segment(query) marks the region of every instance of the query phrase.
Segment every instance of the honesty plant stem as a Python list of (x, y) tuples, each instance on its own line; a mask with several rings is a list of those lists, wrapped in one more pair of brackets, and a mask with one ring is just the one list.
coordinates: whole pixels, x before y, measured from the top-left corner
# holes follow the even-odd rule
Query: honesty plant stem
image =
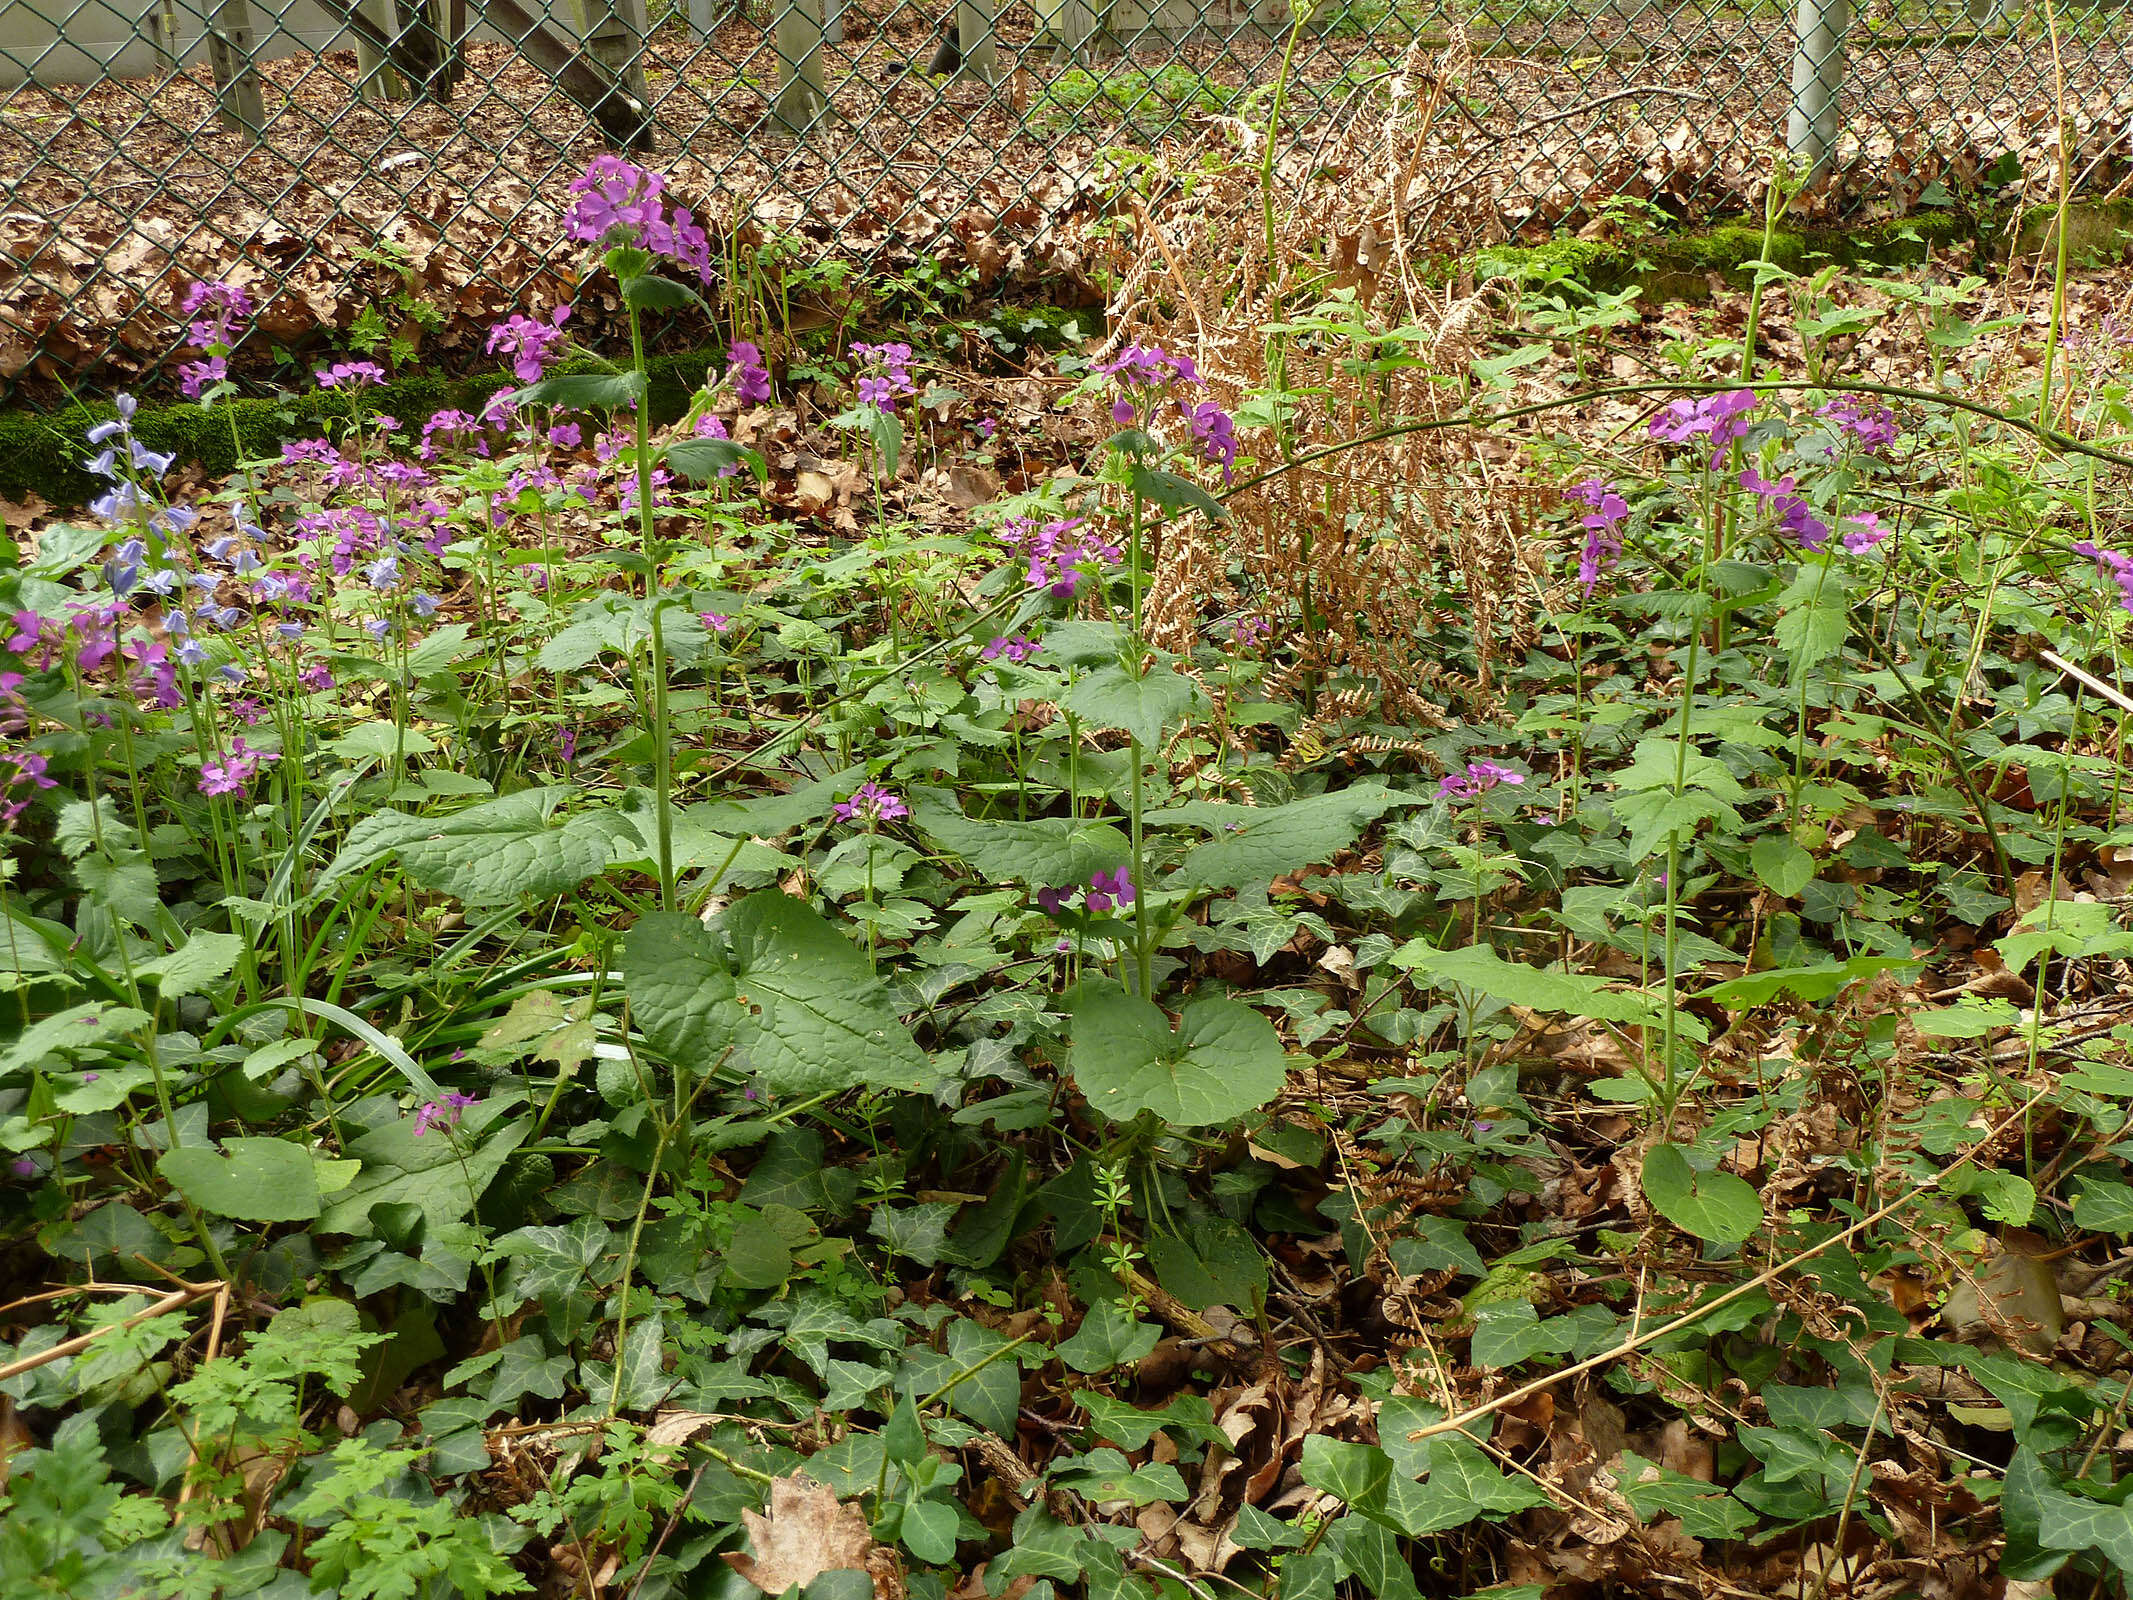
[(645, 578), (648, 605), (652, 680), (652, 701), (648, 726), (653, 748), (657, 875), (661, 910), (675, 910), (675, 882), (672, 841), (672, 758), (669, 737), (668, 675), (662, 616), (663, 601), (658, 582), (658, 552), (652, 494), (648, 371), (640, 313), (634, 302), (628, 304), (628, 315), (634, 369), (643, 381), (637, 398), (635, 435), (639, 522), (646, 567)]

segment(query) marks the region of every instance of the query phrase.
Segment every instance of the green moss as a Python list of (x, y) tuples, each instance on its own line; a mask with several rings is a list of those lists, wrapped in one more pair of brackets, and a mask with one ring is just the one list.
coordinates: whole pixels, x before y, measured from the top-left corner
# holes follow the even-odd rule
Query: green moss
[[(1743, 286), (1752, 279), (1752, 264), (1764, 256), (1761, 221), (1733, 217), (1693, 231), (1657, 234), (1618, 245), (1579, 239), (1556, 240), (1534, 247), (1497, 246), (1472, 257), (1467, 266), (1477, 278), (1506, 277), (1522, 283), (1570, 278), (1596, 291), (1617, 290), (1632, 283), (1642, 284), (1653, 299), (1698, 298), (1706, 293), (1711, 272)], [(1806, 272), (1824, 260), (1851, 266), (1891, 266), (1918, 263), (1930, 252), (1980, 237), (1975, 220), (1940, 211), (1857, 229), (1777, 229), (1771, 238), (1770, 259), (1790, 272)]]
[[(139, 409), (132, 424), (136, 436), (151, 450), (174, 454), (181, 464), (197, 464), (212, 476), (225, 476), (245, 460), (275, 455), (284, 441), (316, 435), (327, 422), (388, 413), (415, 428), (438, 408), (478, 411), (497, 391), (517, 385), (511, 374), (499, 372), (455, 381), (418, 375), (356, 392), (326, 391), (226, 400), (207, 410), (191, 404)], [(78, 508), (102, 492), (104, 484), (85, 470), (87, 430), (116, 414), (109, 404), (84, 404), (54, 413), (0, 412), (0, 496), (19, 501), (34, 493), (58, 510)], [(723, 357), (716, 347), (654, 358), (650, 365), (651, 414), (656, 424), (681, 417), (710, 365)], [(556, 371), (597, 370), (589, 362), (557, 367)]]

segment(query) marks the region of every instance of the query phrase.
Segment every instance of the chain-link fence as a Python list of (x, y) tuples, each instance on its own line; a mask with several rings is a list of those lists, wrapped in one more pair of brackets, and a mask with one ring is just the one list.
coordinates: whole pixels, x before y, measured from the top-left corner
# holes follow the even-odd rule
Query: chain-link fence
[(794, 263), (841, 259), (893, 270), (944, 260), (984, 278), (1036, 273), (1073, 243), (1071, 221), (1136, 152), (1210, 130), (1247, 143), (1268, 123), (1282, 82), (1279, 137), (1288, 153), (1322, 151), (1336, 129), (1426, 103), (1410, 132), (1448, 157), (1448, 207), (1467, 239), (1529, 237), (1625, 206), (1690, 218), (1751, 200), (1778, 142), (1827, 155), (1824, 211), (1893, 215), (2054, 165), (2055, 50), (2081, 182), (2094, 193), (2133, 170), (2133, 12), (2122, 1), (2047, 11), (1989, 0), (1792, 0), (1320, 0), (1299, 19), (1288, 0), (0, 0), (0, 399), (49, 407), (72, 393), (157, 385), (186, 338), (177, 300), (199, 277), (245, 281), (262, 310), (235, 367), (261, 380), (314, 364), (328, 350), (391, 348), (405, 363), (470, 360), (490, 319), (569, 298), (577, 256), (559, 245), (565, 184), (603, 146), (636, 147), (707, 214)]

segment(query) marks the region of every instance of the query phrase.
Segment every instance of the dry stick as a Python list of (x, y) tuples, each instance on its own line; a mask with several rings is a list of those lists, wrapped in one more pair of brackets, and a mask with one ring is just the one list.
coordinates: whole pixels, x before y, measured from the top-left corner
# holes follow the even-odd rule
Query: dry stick
[(2133, 712), (2133, 698), (2108, 685), (2093, 675), (2068, 661), (2052, 650), (2046, 649), (2039, 652), (2042, 658), (2122, 710)]
[(1998, 1135), (2015, 1124), (2048, 1092), (2042, 1087), (1959, 1158), (1916, 1187), (1829, 1238), (1781, 1262), (1683, 1315), (1553, 1374), (1539, 1378), (1473, 1408), (1408, 1434), (1410, 1442), (1454, 1432), (1464, 1432), (1468, 1426), (1562, 1381), (1596, 1369), (1700, 1321), (1718, 1309), (1787, 1274), (1802, 1263), (1851, 1238), (1938, 1187), (1949, 1176), (1992, 1147)]
[[(230, 1304), (231, 1296), (229, 1285), (225, 1283), (217, 1286), (208, 1341), (202, 1364), (203, 1368), (212, 1363), (219, 1354), (224, 1322)], [(177, 1503), (182, 1506), (188, 1502), (195, 1486), (190, 1470), (198, 1463), (197, 1433), (188, 1437), (188, 1458)]]
[(135, 1314), (60, 1343), (40, 1352), (0, 1365), (0, 1382), (80, 1351), (106, 1335), (121, 1329), (129, 1329), (210, 1296), (227, 1296), (228, 1288), (224, 1282), (188, 1284)]

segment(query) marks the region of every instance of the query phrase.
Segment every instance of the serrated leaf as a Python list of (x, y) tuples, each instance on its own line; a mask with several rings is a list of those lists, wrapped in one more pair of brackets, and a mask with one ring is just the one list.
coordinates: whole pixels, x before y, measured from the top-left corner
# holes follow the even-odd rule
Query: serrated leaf
[(775, 891), (760, 891), (743, 899), (727, 912), (724, 924), (732, 946), (737, 1044), (752, 1068), (778, 1094), (805, 1095), (848, 1088), (864, 1083), (917, 1091), (935, 1078), (930, 1063), (887, 1000), (865, 957), (822, 916), (801, 901)]
[(657, 912), (640, 917), (625, 937), (620, 968), (633, 1019), (662, 1058), (699, 1076), (713, 1070), (736, 1040), (742, 1015), (735, 999), (735, 982), (716, 940), (698, 919), (681, 913)]
[(695, 481), (705, 482), (745, 468), (760, 482), (768, 479), (768, 467), (760, 453), (730, 440), (711, 438), (691, 438), (677, 441), (667, 446), (664, 452), (664, 460), (671, 469)]
[(628, 819), (609, 809), (579, 811), (553, 823), (552, 814), (571, 790), (555, 787), (518, 792), (436, 819), (387, 810), (360, 820), (319, 882), (321, 889), (393, 855), (412, 881), (473, 906), (504, 904), (526, 897), (546, 898), (566, 892), (604, 870), (617, 839), (630, 832)]
[(1353, 843), (1364, 826), (1392, 808), (1420, 803), (1416, 797), (1399, 794), (1376, 785), (1363, 784), (1265, 809), (1204, 804), (1151, 814), (1146, 821), (1154, 827), (1184, 821), (1209, 828), (1216, 836), (1190, 851), (1179, 868), (1180, 877), (1207, 888), (1232, 888), (1266, 881), (1304, 867), (1326, 862)]
[(1165, 726), (1205, 706), (1205, 697), (1197, 684), (1163, 665), (1136, 677), (1120, 665), (1103, 665), (1077, 681), (1060, 703), (1062, 708), (1098, 728), (1122, 730), (1130, 734), (1147, 751), (1161, 745)]
[(1223, 505), (1196, 484), (1175, 474), (1135, 462), (1130, 469), (1130, 482), (1133, 493), (1142, 501), (1154, 504), (1174, 513), (1197, 511), (1213, 522), (1225, 522), (1228, 515)]
[(1753, 1187), (1737, 1175), (1696, 1170), (1680, 1146), (1659, 1143), (1646, 1152), (1640, 1177), (1647, 1200), (1667, 1219), (1690, 1234), (1714, 1242), (1730, 1244), (1742, 1242), (1762, 1224), (1764, 1211)]
[(1287, 1059), (1271, 1023), (1251, 1008), (1223, 998), (1203, 998), (1186, 1005), (1175, 1033), (1159, 1008), (1105, 979), (1082, 982), (1065, 998), (1073, 1017), (1069, 1070), (1090, 1105), (1114, 1121), (1124, 1121), (1145, 1110), (1178, 1127), (1222, 1124), (1273, 1099), (1286, 1081)]
[(195, 932), (180, 949), (134, 966), (137, 977), (154, 980), (161, 998), (168, 1000), (201, 993), (207, 985), (230, 974), (244, 950), (244, 940), (238, 934), (217, 932)]
[(625, 408), (645, 393), (646, 379), (640, 371), (609, 374), (570, 374), (551, 377), (513, 392), (513, 400), (519, 407), (548, 406), (571, 411), (613, 410)]
[(1112, 824), (1071, 818), (1046, 819), (1034, 822), (992, 822), (966, 818), (941, 790), (918, 790), (911, 795), (913, 822), (933, 840), (968, 863), (981, 877), (993, 883), (1023, 882), (1044, 888), (1085, 884), (1095, 872), (1111, 870), (1131, 860), (1130, 839)]
[(1479, 944), (1446, 950), (1418, 937), (1391, 954), (1392, 964), (1418, 972), (1433, 985), (1458, 984), (1495, 998), (1515, 1002), (1535, 1011), (1552, 1011), (1599, 1020), (1654, 1025), (1663, 1017), (1661, 997), (1612, 988), (1605, 978), (1504, 961), (1490, 945)]

